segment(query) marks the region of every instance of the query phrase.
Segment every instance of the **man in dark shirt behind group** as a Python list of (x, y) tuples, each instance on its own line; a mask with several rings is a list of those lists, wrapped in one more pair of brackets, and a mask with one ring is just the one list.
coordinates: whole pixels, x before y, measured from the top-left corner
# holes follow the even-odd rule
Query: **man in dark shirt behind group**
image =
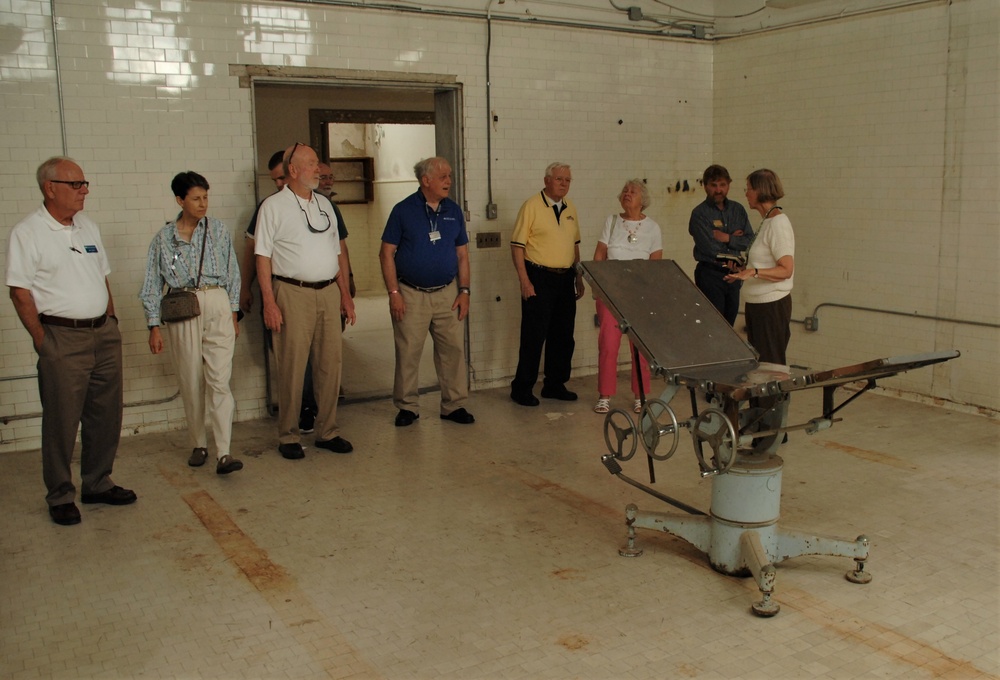
[(736, 256), (748, 250), (753, 238), (753, 233), (746, 211), (741, 204), (729, 200), (727, 196), (732, 180), (726, 168), (720, 165), (711, 165), (703, 172), (703, 186), (708, 197), (692, 211), (689, 223), (689, 232), (694, 239), (694, 256), (697, 262), (695, 273), (695, 284), (730, 324), (734, 325), (738, 314), (741, 283), (728, 283), (722, 279), (731, 271), (723, 259), (719, 259), (719, 254)]

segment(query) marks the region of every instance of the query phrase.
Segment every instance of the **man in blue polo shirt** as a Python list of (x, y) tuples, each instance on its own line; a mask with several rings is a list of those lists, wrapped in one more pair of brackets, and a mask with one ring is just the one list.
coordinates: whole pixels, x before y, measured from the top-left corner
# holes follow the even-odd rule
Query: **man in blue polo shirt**
[(418, 162), (413, 169), (420, 186), (416, 192), (393, 207), (384, 230), (379, 258), (387, 290), (394, 333), (396, 363), (392, 403), (399, 410), (394, 422), (397, 427), (409, 426), (419, 417), (418, 372), (424, 343), (429, 329), (433, 338), (436, 369), (441, 392), (440, 418), (461, 424), (471, 424), (476, 420), (464, 407), (468, 398), (464, 336), (464, 321), (469, 311), (470, 275), (467, 234), (462, 209), (448, 197), (452, 180), (452, 168), (445, 158), (433, 157)]

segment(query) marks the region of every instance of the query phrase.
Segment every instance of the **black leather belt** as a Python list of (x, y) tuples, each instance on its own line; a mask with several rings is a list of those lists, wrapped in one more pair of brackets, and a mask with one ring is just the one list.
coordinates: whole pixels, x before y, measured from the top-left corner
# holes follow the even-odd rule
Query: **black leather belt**
[(541, 265), (525, 259), (525, 263), (530, 266), (539, 269), (553, 273), (560, 274), (564, 274), (572, 271), (572, 268), (554, 268)]
[(278, 275), (274, 275), (274, 278), (279, 281), (300, 287), (320, 290), (325, 288), (332, 284), (337, 280), (336, 278), (324, 281), (314, 282), (307, 282), (288, 277)]
[(74, 319), (40, 314), (39, 318), (42, 324), (73, 328), (101, 328), (107, 321), (109, 315), (103, 314), (98, 317), (86, 319)]
[(451, 282), (440, 286), (430, 287), (424, 287), (418, 286), (400, 278), (399, 283), (422, 292), (428, 292), (426, 293), (436, 292), (443, 289), (448, 286)]

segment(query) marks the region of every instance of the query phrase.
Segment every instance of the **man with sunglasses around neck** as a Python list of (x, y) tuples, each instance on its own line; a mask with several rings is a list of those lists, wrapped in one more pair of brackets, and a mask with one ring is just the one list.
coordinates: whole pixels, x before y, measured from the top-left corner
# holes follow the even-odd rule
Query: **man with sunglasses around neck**
[(42, 410), (41, 454), (50, 518), (60, 526), (81, 523), (71, 466), (78, 427), (81, 431), (81, 501), (86, 504), (128, 505), (136, 501), (136, 494), (113, 483), (111, 476), (121, 433), (123, 396), (122, 373), (122, 343), (109, 282), (110, 267), (97, 225), (81, 212), (90, 188), (79, 165), (70, 158), (52, 157), (40, 165), (35, 176), (43, 197), (43, 205), (12, 228), (8, 249), (6, 281), (17, 314), (30, 335), (37, 355), (38, 386)]
[(348, 282), (349, 265), (341, 248), (334, 210), (329, 200), (315, 191), (318, 186), (318, 157), (313, 148), (297, 143), (286, 151), (284, 158), (286, 185), (282, 190), (264, 200), (259, 211), (255, 244), (256, 265), (265, 326), (272, 331), (278, 376), (278, 419), (279, 453), (288, 460), (304, 458), (299, 425), (304, 373), (309, 359), (313, 359), (313, 377), (317, 408), (315, 446), (337, 453), (350, 453), (354, 448), (340, 433), (336, 417), (341, 375), (341, 316), (353, 325), (356, 319)]

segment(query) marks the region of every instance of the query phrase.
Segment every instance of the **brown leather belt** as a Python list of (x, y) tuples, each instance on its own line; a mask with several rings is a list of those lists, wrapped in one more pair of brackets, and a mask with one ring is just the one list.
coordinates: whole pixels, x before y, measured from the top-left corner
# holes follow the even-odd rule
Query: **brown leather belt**
[(335, 278), (330, 280), (315, 282), (307, 282), (288, 277), (278, 275), (274, 275), (274, 278), (279, 281), (300, 287), (321, 290), (332, 284), (338, 279)]
[(553, 273), (560, 274), (564, 274), (572, 271), (572, 268), (554, 268), (541, 265), (533, 262), (529, 260), (525, 260), (525, 263), (530, 266), (536, 268)]
[(74, 319), (40, 314), (39, 318), (42, 324), (73, 328), (101, 328), (107, 321), (109, 315), (103, 314), (98, 317), (87, 319)]

